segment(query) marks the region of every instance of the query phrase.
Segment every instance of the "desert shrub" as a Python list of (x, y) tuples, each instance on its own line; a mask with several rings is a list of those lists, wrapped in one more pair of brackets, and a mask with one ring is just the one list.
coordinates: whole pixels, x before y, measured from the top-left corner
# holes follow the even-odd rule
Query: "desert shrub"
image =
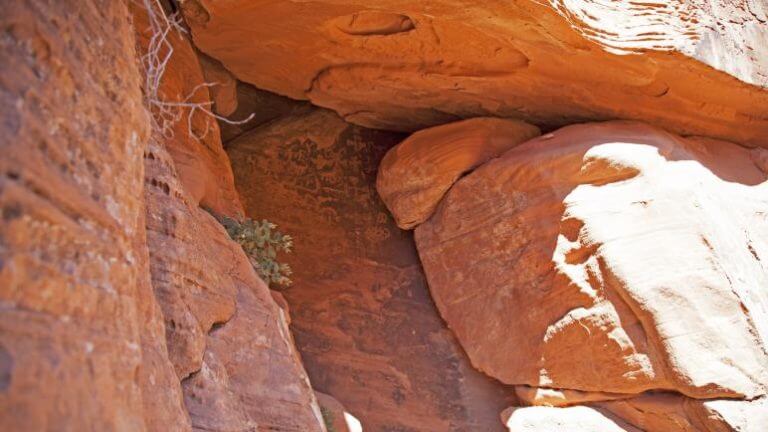
[(327, 431), (328, 432), (337, 432), (333, 424), (334, 420), (334, 416), (332, 412), (328, 408), (320, 406), (321, 412)]
[(289, 265), (277, 261), (278, 252), (290, 253), (293, 243), (291, 236), (284, 234), (277, 230), (277, 226), (267, 220), (257, 221), (247, 218), (241, 221), (224, 216), (216, 217), (224, 227), (231, 238), (240, 245), (248, 257), (252, 265), (261, 278), (268, 284), (273, 283), (284, 286), (289, 286), (292, 282), (289, 277), (292, 272)]

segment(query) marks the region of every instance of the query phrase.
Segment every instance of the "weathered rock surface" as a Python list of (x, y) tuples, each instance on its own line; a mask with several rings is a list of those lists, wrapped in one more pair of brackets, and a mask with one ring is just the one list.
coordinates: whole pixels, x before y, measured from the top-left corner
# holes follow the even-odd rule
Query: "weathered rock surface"
[(493, 118), (477, 118), (421, 130), (415, 133), (386, 154), (380, 165), (376, 185), (378, 193), (394, 217), (398, 226), (404, 229), (412, 228), (429, 218), (445, 193), (461, 175), (521, 143), (540, 135), (538, 127), (518, 121)]
[(474, 370), (439, 317), (428, 294), (410, 234), (399, 230), (378, 198), (374, 186), (377, 168), (384, 152), (403, 137), (395, 134), (371, 131), (344, 123), (338, 116), (327, 110), (308, 109), (251, 131), (229, 143), (227, 149), (233, 165), (237, 186), (249, 216), (268, 219), (295, 238), (294, 252), (284, 258), (293, 267), (293, 286), (281, 291), (290, 304), (294, 335), (314, 388), (337, 399), (360, 420), (366, 431), (503, 431), (497, 413), (514, 403), (514, 397), (503, 387)]
[[(322, 431), (322, 419), (311, 388), (288, 331), (286, 314), (276, 304), (267, 286), (259, 279), (239, 245), (231, 241), (221, 224), (201, 206), (235, 217), (243, 213), (235, 191), (228, 159), (220, 141), (217, 123), (211, 115), (184, 110), (181, 117), (193, 116), (190, 123), (183, 120), (173, 125), (173, 134), (165, 137), (156, 132), (145, 156), (145, 198), (147, 205), (147, 239), (153, 288), (164, 314), (169, 356), (182, 383), (185, 404), (190, 416), (193, 431), (222, 431), (270, 430), (292, 432)], [(188, 40), (181, 34), (173, 32), (170, 36), (174, 49), (161, 84), (160, 93), (174, 102), (192, 90), (205, 90), (201, 67)], [(142, 8), (134, 4), (139, 29)], [(207, 91), (195, 102), (204, 103), (210, 100)], [(226, 165), (224, 172), (216, 171)]]
[(233, 250), (220, 249), (220, 253), (227, 255), (232, 259), (230, 266), (223, 269), (232, 276), (238, 289), (236, 313), (231, 320), (209, 333), (202, 369), (183, 383), (185, 398), (194, 426), (201, 431), (250, 430), (257, 425), (257, 429), (293, 432), (323, 432), (323, 421), (309, 381), (293, 344), (285, 316), (273, 300), (266, 285), (260, 281), (237, 245), (233, 244)]
[(190, 427), (182, 406), (180, 386), (167, 357), (161, 317), (149, 283), (144, 233), (143, 174), (142, 156), (148, 135), (148, 118), (142, 106), (139, 71), (135, 64), (134, 37), (124, 2), (87, 0), (3, 2), (0, 22), (0, 267), (0, 431), (181, 431)]
[[(216, 78), (211, 70), (215, 67), (209, 59), (204, 62), (208, 74), (204, 75), (200, 60), (186, 35), (182, 32), (171, 29), (166, 38), (173, 52), (159, 82), (158, 95), (160, 102), (197, 104), (196, 107), (179, 107), (171, 111), (176, 118), (166, 118), (162, 125), (166, 137), (165, 148), (172, 156), (177, 174), (193, 205), (199, 204), (218, 213), (235, 217), (242, 215), (242, 208), (233, 181), (231, 166), (222, 146), (220, 133), (215, 118), (204, 110), (211, 111), (210, 102), (216, 101), (215, 108), (220, 109), (223, 85), (210, 86), (221, 81), (221, 77)], [(140, 2), (128, 2), (133, 16), (139, 48), (144, 56), (152, 34), (144, 4)]]
[(678, 394), (666, 393), (648, 393), (636, 397), (582, 406), (562, 408), (540, 406), (536, 407), (511, 408), (502, 413), (502, 417), (511, 432), (533, 431), (540, 432), (589, 430), (594, 431), (614, 430), (622, 431), (667, 432), (724, 432), (741, 431), (756, 432), (764, 430), (768, 424), (768, 412), (765, 398), (750, 401), (736, 400), (703, 400), (687, 398)]
[(768, 377), (766, 342), (768, 335), (768, 257), (768, 184), (765, 172), (755, 163), (766, 150), (751, 150), (725, 142), (703, 139), (684, 139), (636, 122), (612, 122), (567, 127), (516, 147), (458, 181), (445, 196), (432, 218), (415, 229), (417, 246), (436, 304), (476, 367), (506, 383), (597, 392), (634, 393), (652, 389), (674, 390), (694, 398), (753, 398), (765, 394)]
[(349, 121), (368, 127), (410, 131), (467, 117), (494, 116), (517, 118), (539, 125), (560, 126), (578, 122), (619, 118), (641, 120), (684, 134), (695, 134), (765, 146), (768, 135), (768, 44), (768, 11), (763, 1), (681, 0), (650, 2), (577, 0), (473, 1), (466, 0), (382, 1), (349, 0), (297, 1), (251, 0), (218, 1), (188, 0), (181, 3), (197, 45), (242, 80), (264, 89), (333, 109)]

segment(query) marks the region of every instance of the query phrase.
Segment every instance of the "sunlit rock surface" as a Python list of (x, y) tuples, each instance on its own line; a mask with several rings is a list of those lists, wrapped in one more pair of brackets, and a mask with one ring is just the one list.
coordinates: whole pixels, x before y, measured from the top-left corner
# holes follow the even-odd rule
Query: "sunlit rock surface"
[(477, 118), (422, 130), (413, 134), (387, 154), (380, 164), (376, 183), (377, 191), (394, 217), (399, 227), (405, 229), (412, 228), (429, 218), (446, 192), (460, 176), (489, 160), (500, 155), (514, 146), (540, 135), (539, 128), (519, 121), (490, 118)]
[(468, 117), (493, 116), (517, 118), (542, 126), (561, 126), (578, 122), (619, 118), (645, 121), (679, 133), (701, 135), (764, 146), (768, 135), (768, 24), (765, 3), (759, 0), (676, 0), (661, 2), (582, 0), (496, 0), (480, 2), (465, 0), (382, 1), (350, 0), (295, 1), (253, 0), (188, 0), (181, 3), (197, 45), (242, 80), (260, 88), (336, 110), (346, 120), (368, 127), (411, 131)]
[(765, 342), (768, 335), (766, 255), (768, 251), (768, 185), (765, 173), (752, 160), (765, 150), (750, 150), (729, 143), (700, 139), (684, 139), (638, 123), (613, 122), (568, 127), (525, 143), (482, 166), (453, 185), (430, 220), (416, 228), (417, 245), (437, 306), (477, 367), (507, 383), (581, 390), (629, 393), (652, 389), (673, 389), (694, 397), (753, 397), (764, 394), (767, 381)]

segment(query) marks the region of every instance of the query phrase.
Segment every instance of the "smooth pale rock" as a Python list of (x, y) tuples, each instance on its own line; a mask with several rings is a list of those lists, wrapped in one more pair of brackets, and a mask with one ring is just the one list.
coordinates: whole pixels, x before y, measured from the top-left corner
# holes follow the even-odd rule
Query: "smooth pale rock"
[(539, 431), (546, 432), (587, 430), (600, 432), (614, 430), (617, 425), (619, 430), (651, 432), (733, 432), (737, 431), (752, 432), (764, 431), (768, 426), (768, 412), (765, 398), (750, 401), (746, 400), (701, 400), (688, 398), (678, 394), (650, 392), (626, 399), (592, 403), (585, 406), (576, 406), (565, 408), (539, 407), (510, 408), (501, 413), (502, 419), (512, 432), (519, 431)]
[(768, 10), (762, 0), (673, 0), (662, 2), (571, 0), (474, 1), (470, 0), (376, 0), (277, 1), (271, 0), (188, 0), (180, 2), (198, 47), (219, 61), (241, 80), (261, 88), (335, 110), (348, 121), (372, 128), (412, 131), (465, 118), (484, 116), (517, 118), (533, 124), (555, 127), (580, 122), (620, 118), (640, 120), (680, 133), (701, 135), (764, 146), (768, 135), (768, 25)]
[(760, 432), (768, 430), (768, 399), (764, 397), (753, 401), (743, 401), (721, 400), (704, 401), (700, 403), (701, 410), (697, 417), (703, 422), (714, 432), (726, 431), (751, 432)]
[(502, 420), (510, 432), (644, 432), (606, 413), (594, 408), (579, 406), (565, 408), (547, 407), (535, 407), (515, 408), (502, 412)]
[(162, 319), (150, 287), (144, 231), (143, 174), (142, 156), (149, 134), (139, 86), (140, 78), (135, 58), (134, 38), (124, 1), (69, 0), (52, 1), (3, 1), (0, 16), (0, 231), (0, 431), (105, 431), (128, 432), (159, 431), (189, 431), (189, 421), (183, 408), (180, 386), (167, 357)]
[(380, 164), (376, 185), (379, 194), (392, 214), (400, 228), (410, 229), (428, 219), (443, 196), (456, 180), (479, 165), (521, 143), (541, 134), (537, 127), (518, 121), (493, 118), (477, 118), (426, 129), (415, 133), (388, 152)]
[(569, 126), (521, 145), (482, 166), (453, 185), (432, 217), (416, 229), (416, 242), (435, 303), (476, 367), (506, 383), (601, 392), (633, 393), (651, 389), (672, 389), (696, 398), (749, 398), (765, 394), (768, 378), (766, 348), (768, 328), (768, 185), (765, 174), (754, 161), (755, 152), (729, 143), (702, 139), (684, 139), (632, 121)]
[(312, 108), (273, 121), (233, 140), (227, 145), (240, 193), (249, 216), (268, 219), (295, 239), (294, 252), (281, 258), (293, 267), (293, 286), (279, 289), (290, 305), (292, 330), (314, 388), (335, 396), (370, 431), (438, 431), (459, 430), (493, 432), (504, 430), (497, 413), (514, 403), (514, 396), (497, 382), (474, 370), (439, 316), (430, 297), (410, 234), (398, 229), (375, 190), (376, 169), (387, 150), (403, 139), (402, 135), (369, 130), (347, 124), (331, 111)]

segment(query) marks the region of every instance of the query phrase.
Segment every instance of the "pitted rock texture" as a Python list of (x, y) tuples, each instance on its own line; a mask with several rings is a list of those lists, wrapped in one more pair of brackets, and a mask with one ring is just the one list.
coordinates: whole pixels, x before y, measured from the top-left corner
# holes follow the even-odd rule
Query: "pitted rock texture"
[(153, 287), (164, 312), (170, 357), (183, 384), (185, 404), (191, 418), (193, 430), (219, 431), (264, 429), (289, 432), (321, 431), (319, 409), (289, 333), (286, 315), (275, 302), (267, 286), (259, 279), (239, 245), (230, 240), (223, 228), (209, 213), (191, 204), (174, 169), (174, 162), (163, 147), (152, 143), (146, 155), (148, 230)]
[(124, 2), (88, 0), (3, 2), (0, 21), (0, 263), (0, 431), (182, 431), (189, 426), (182, 404), (180, 387), (167, 356), (161, 317), (149, 283), (144, 233), (143, 154), (148, 136), (148, 118), (142, 104), (139, 72), (135, 62), (134, 37)]
[(237, 311), (231, 320), (210, 332), (207, 339), (207, 347), (201, 370), (183, 382), (185, 400), (196, 431), (263, 430), (293, 432), (323, 432), (322, 417), (309, 381), (291, 337), (286, 316), (273, 300), (266, 285), (260, 280), (237, 245), (233, 244), (231, 250), (219, 249), (220, 253), (231, 259), (231, 266), (221, 269), (233, 277), (237, 291)]
[(207, 334), (215, 324), (227, 322), (235, 312), (236, 287), (232, 276), (228, 271), (233, 259), (232, 254), (223, 254), (222, 250), (236, 251), (223, 228), (210, 214), (198, 207), (186, 193), (175, 169), (175, 164), (162, 145), (151, 145), (146, 157), (147, 243), (150, 251), (152, 284), (157, 298), (163, 310), (170, 359), (180, 380), (200, 369), (206, 347)]
[(294, 251), (283, 259), (292, 265), (294, 285), (281, 291), (290, 305), (294, 335), (314, 388), (339, 400), (361, 423), (365, 431), (503, 431), (498, 412), (515, 402), (512, 392), (474, 370), (439, 317), (428, 294), (410, 234), (398, 229), (375, 192), (376, 170), (385, 152), (403, 137), (397, 134), (372, 131), (344, 123), (338, 116), (328, 110), (306, 109), (251, 131), (227, 144), (238, 188), (249, 216), (268, 219), (296, 239)]
[(753, 398), (765, 394), (768, 377), (768, 356), (765, 351), (768, 334), (768, 269), (765, 262), (768, 251), (768, 184), (765, 173), (754, 163), (754, 154), (765, 152), (707, 139), (684, 139), (640, 123), (610, 122), (567, 127), (520, 145), (459, 180), (446, 195), (431, 219), (416, 228), (416, 242), (433, 297), (442, 315), (458, 337), (475, 366), (506, 383), (599, 392), (634, 393), (652, 389), (674, 390), (695, 398)]
[(491, 118), (477, 118), (422, 130), (413, 134), (386, 154), (380, 165), (376, 185), (379, 194), (394, 217), (399, 227), (405, 229), (412, 228), (429, 218), (445, 193), (460, 176), (517, 145), (539, 135), (540, 131), (537, 127), (519, 121)]
[[(309, 382), (289, 334), (286, 314), (275, 302), (268, 288), (259, 278), (239, 245), (230, 239), (225, 230), (209, 211), (236, 217), (243, 213), (234, 186), (230, 165), (221, 143), (217, 124), (213, 117), (198, 110), (188, 124), (189, 110), (184, 110), (170, 137), (155, 132), (145, 155), (145, 199), (147, 207), (147, 244), (149, 249), (152, 286), (164, 315), (168, 354), (182, 385), (185, 405), (191, 419), (192, 430), (220, 432), (262, 430), (293, 432), (322, 432), (322, 419)], [(201, 66), (189, 42), (182, 33), (172, 32), (173, 49), (159, 92), (171, 101), (183, 100), (188, 91), (205, 89)], [(141, 32), (142, 7), (134, 2), (137, 30)], [(202, 103), (211, 102), (206, 92), (192, 100)]]
[(768, 45), (768, 18), (765, 3), (759, 0), (676, 0), (665, 2), (582, 0), (471, 1), (467, 0), (382, 1), (348, 0), (296, 1), (252, 0), (217, 1), (189, 0), (181, 3), (197, 45), (242, 80), (263, 89), (333, 109), (350, 122), (373, 128), (409, 131), (470, 117), (487, 116), (517, 118), (540, 126), (557, 127), (579, 122), (620, 118), (646, 121), (679, 133), (702, 135), (753, 145), (768, 145)]

